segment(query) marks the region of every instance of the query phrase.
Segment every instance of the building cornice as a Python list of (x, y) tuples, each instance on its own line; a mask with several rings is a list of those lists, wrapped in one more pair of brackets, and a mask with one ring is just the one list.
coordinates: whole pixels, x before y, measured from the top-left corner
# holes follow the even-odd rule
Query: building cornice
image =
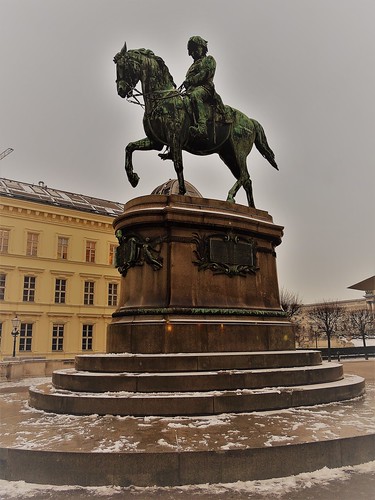
[(33, 273), (37, 274), (41, 274), (41, 273), (45, 272), (45, 269), (41, 268), (28, 267), (24, 267), (18, 266), (18, 270), (22, 272)]
[(0, 265), (0, 270), (8, 271), (12, 271), (16, 269), (16, 266), (6, 265), (2, 263)]
[[(55, 269), (47, 269), (43, 268), (42, 271), (46, 270), (54, 274), (63, 274), (72, 275), (76, 274), (76, 271), (70, 271), (65, 268), (69, 265), (74, 268), (79, 266), (81, 270), (83, 263), (86, 267), (88, 263), (78, 260), (73, 260), (69, 259), (65, 260), (56, 260), (56, 258), (35, 256), (25, 256), (24, 254), (12, 253), (2, 253), (0, 257), (2, 261), (0, 265), (0, 269), (9, 270), (13, 270), (17, 269), (21, 271), (25, 270), (32, 272), (34, 269), (33, 265), (38, 262), (39, 266), (44, 262), (49, 263), (53, 262), (55, 265)], [(96, 270), (94, 273), (87, 271), (87, 274), (103, 277), (103, 271), (115, 273), (114, 275), (106, 274), (111, 278), (119, 276), (117, 269), (108, 264), (102, 263), (91, 263), (90, 266)], [(22, 268), (16, 265), (5, 264), (5, 259), (9, 262), (25, 261), (24, 263), (29, 262), (30, 266), (23, 266)], [(60, 271), (57, 267), (57, 265), (61, 266)], [(42, 269), (37, 267), (36, 271)]]

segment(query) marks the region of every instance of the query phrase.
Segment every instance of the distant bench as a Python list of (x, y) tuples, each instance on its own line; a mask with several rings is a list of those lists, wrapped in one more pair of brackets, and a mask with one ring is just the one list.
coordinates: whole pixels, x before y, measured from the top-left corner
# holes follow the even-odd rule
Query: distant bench
[[(367, 346), (366, 348), (362, 347), (345, 347), (339, 348), (335, 347), (330, 349), (331, 354), (331, 358), (340, 360), (342, 358), (365, 358), (367, 353), (367, 357), (375, 357), (375, 346)], [(320, 348), (316, 350), (320, 350), (323, 359), (328, 359), (329, 355), (329, 348)]]

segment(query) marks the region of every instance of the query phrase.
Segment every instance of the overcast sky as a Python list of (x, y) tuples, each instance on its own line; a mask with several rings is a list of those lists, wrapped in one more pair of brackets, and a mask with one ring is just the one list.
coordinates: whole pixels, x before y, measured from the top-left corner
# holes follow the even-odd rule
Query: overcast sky
[[(192, 61), (185, 47), (190, 36), (199, 35), (209, 41), (209, 52), (217, 60), (216, 89), (224, 101), (262, 123), (280, 169), (279, 173), (254, 149), (247, 159), (257, 208), (268, 211), (276, 223), (285, 226), (284, 240), (277, 252), (279, 285), (297, 293), (305, 303), (326, 299), (356, 299), (363, 293), (346, 288), (374, 274), (374, 216), (375, 98), (374, 32), (375, 2), (369, 0), (0, 0), (1, 27), (0, 32), (0, 152), (11, 146), (15, 151), (0, 162), (0, 176), (34, 184), (43, 180), (48, 186), (120, 202), (150, 193), (154, 187), (175, 176), (172, 163), (160, 161), (155, 151), (134, 153), (134, 167), (142, 179), (135, 190), (129, 185), (124, 172), (124, 148), (128, 142), (143, 138), (142, 109), (123, 100), (116, 93), (114, 55), (127, 40), (128, 48), (149, 48), (164, 59), (177, 85), (181, 84)], [(184, 159), (185, 176), (205, 197), (224, 200), (235, 179), (217, 155), (201, 158), (185, 153)], [(239, 191), (237, 203), (246, 204), (245, 194)]]

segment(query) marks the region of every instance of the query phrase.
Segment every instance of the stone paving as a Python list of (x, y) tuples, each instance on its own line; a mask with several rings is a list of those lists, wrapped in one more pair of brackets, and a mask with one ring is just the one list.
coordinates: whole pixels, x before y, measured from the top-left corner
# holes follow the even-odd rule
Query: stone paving
[[(30, 408), (27, 403), (27, 386), (42, 380), (28, 379), (17, 383), (0, 383), (0, 446), (19, 448), (69, 451), (73, 450), (102, 452), (135, 451), (182, 451), (219, 449), (223, 450), (262, 446), (272, 446), (372, 433), (375, 427), (375, 361), (352, 360), (343, 362), (345, 374), (356, 374), (366, 378), (367, 396), (351, 401), (268, 412), (244, 414), (224, 414), (212, 417), (145, 417), (141, 418), (104, 416), (77, 416), (49, 414)], [(124, 488), (114, 489), (108, 498), (116, 497), (119, 492), (139, 498), (178, 498), (182, 500), (196, 496), (203, 498), (267, 498), (254, 487), (264, 482), (252, 480), (252, 493), (244, 486), (238, 489), (229, 485), (214, 492), (197, 486), (174, 488)], [(350, 472), (350, 488), (341, 488), (340, 498), (349, 500), (348, 491), (357, 491), (356, 498), (371, 498), (361, 495), (361, 491), (370, 493), (369, 487), (375, 483), (375, 474), (371, 468), (363, 472)], [(331, 491), (329, 485), (325, 488), (316, 482), (308, 491), (298, 486), (286, 496), (282, 492), (274, 497), (291, 499), (327, 498), (322, 493)], [(34, 498), (92, 498), (93, 489), (70, 489), (55, 495), (40, 487)], [(28, 498), (21, 496), (5, 496), (0, 498)], [(361, 478), (364, 473), (365, 483), (361, 483)], [(310, 496), (314, 490), (317, 496)]]
[[(27, 399), (27, 387), (23, 386), (11, 386), (0, 385), (1, 398), (0, 403), (0, 446), (5, 447), (32, 449), (70, 451), (116, 452), (133, 451), (140, 452), (225, 450), (290, 444), (346, 437), (355, 435), (372, 433), (375, 426), (375, 385), (367, 376), (367, 396), (348, 401), (265, 412), (256, 412), (240, 414), (223, 414), (212, 416), (182, 417), (126, 417), (108, 415), (102, 416), (93, 415), (83, 416), (61, 415), (39, 411), (29, 407)], [(358, 367), (352, 362), (346, 371), (350, 374), (350, 367)], [(36, 383), (31, 378), (24, 383)]]

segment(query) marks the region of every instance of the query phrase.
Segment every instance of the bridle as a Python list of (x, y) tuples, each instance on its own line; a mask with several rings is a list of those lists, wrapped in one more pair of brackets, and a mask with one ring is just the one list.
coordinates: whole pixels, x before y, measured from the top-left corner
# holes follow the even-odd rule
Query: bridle
[[(129, 103), (138, 105), (145, 109), (145, 104), (141, 102), (138, 98), (143, 96), (143, 98), (147, 97), (155, 101), (159, 101), (176, 97), (184, 97), (187, 91), (183, 90), (183, 84), (179, 88), (172, 90), (156, 90), (148, 93), (144, 93), (139, 90), (133, 84), (131, 76), (130, 78), (130, 83), (125, 82), (131, 89), (126, 94), (125, 98)], [(132, 74), (140, 72), (140, 63), (137, 61), (128, 57), (127, 61), (131, 62), (130, 68), (127, 72)], [(122, 58), (117, 58), (116, 65), (121, 65), (120, 60)], [(125, 79), (121, 78), (116, 80), (116, 84), (119, 81), (125, 81)], [(139, 80), (138, 75), (135, 79)], [(124, 62), (122, 66), (126, 66)]]

